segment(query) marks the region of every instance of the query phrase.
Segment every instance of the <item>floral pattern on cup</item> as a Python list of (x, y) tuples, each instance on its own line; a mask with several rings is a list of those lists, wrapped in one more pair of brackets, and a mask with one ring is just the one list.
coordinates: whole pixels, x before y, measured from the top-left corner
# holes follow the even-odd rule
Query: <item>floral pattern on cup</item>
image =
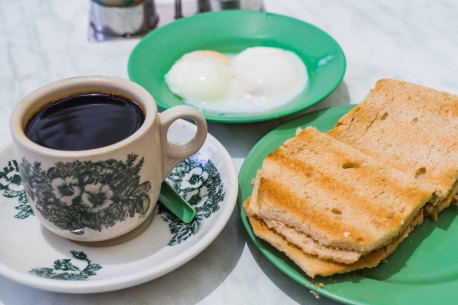
[(14, 217), (18, 219), (25, 219), (32, 215), (34, 215), (33, 211), (28, 203), (27, 199), (19, 172), (18, 164), (16, 160), (10, 160), (7, 165), (3, 167), (0, 171), (0, 190), (5, 198), (16, 198), (18, 201), (18, 205), (14, 208), (19, 211)]
[[(159, 205), (158, 214), (168, 224), (172, 237), (169, 242), (169, 246), (177, 245), (199, 232), (204, 220), (218, 210), (225, 196), (224, 187), (219, 173), (211, 160), (201, 160), (194, 156), (183, 161), (171, 172), (167, 179), (170, 184), (188, 201), (196, 208), (197, 215), (195, 221), (189, 224), (184, 224), (164, 207)], [(71, 206), (77, 197), (81, 197), (84, 205), (100, 208), (112, 200), (113, 193), (110, 186), (104, 186), (100, 183), (81, 188), (75, 177), (55, 177), (51, 183), (51, 192), (62, 205)], [(0, 188), (5, 198), (18, 198), (18, 205), (14, 208), (20, 211), (14, 216), (19, 219), (24, 219), (34, 214), (28, 203), (19, 173), (18, 165), (16, 160), (11, 160), (0, 172)], [(105, 168), (105, 174), (112, 171)]]
[(218, 210), (225, 197), (225, 190), (219, 172), (211, 160), (202, 160), (197, 156), (193, 156), (179, 163), (169, 175), (166, 179), (175, 190), (196, 209), (196, 217), (191, 223), (187, 224), (181, 221), (164, 207), (159, 205), (158, 213), (163, 220), (167, 223), (172, 236), (168, 244), (170, 246), (178, 245), (199, 232), (203, 225), (205, 220)]
[(138, 214), (145, 215), (151, 204), (148, 192), (151, 188), (150, 181), (140, 182), (140, 171), (144, 161), (134, 154), (129, 154), (125, 162), (112, 159), (94, 162), (90, 161), (59, 162), (47, 169), (43, 169), (39, 162), (32, 163), (25, 159), (21, 161), (21, 170), (27, 186), (28, 195), (36, 204), (36, 209), (49, 221), (61, 229), (68, 230), (75, 234), (83, 234), (86, 228), (99, 231), (112, 226), (116, 223)]

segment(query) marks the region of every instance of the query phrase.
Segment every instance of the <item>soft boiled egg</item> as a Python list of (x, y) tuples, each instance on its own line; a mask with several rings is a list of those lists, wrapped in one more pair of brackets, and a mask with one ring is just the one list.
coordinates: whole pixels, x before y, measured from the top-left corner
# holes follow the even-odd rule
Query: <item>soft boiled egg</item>
[(230, 61), (224, 54), (212, 51), (196, 51), (186, 54), (176, 62), (166, 76), (166, 81), (171, 91), (180, 96), (193, 101), (214, 101), (222, 98), (226, 95), (229, 79), (228, 65), (230, 65)]
[(304, 83), (305, 73), (304, 65), (298, 56), (291, 52), (276, 48), (264, 47), (253, 47), (245, 50), (235, 57), (234, 62), (235, 71), (237, 79), (244, 93), (255, 96), (272, 97), (277, 97), (282, 95), (286, 92), (293, 92), (298, 93), (298, 87), (302, 87)]
[(165, 77), (166, 82), (172, 92), (183, 98), (185, 102), (199, 108), (224, 112), (261, 112), (285, 104), (299, 94), (305, 88), (307, 81), (307, 70), (301, 59), (292, 52), (281, 49), (268, 47), (253, 47), (245, 50), (238, 54), (226, 55), (215, 51), (201, 50), (188, 53), (177, 60)]

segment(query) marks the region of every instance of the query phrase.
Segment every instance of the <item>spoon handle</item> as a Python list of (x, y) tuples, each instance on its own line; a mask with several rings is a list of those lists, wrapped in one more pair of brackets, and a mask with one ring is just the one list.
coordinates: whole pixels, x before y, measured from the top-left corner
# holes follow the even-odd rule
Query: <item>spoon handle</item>
[(196, 215), (196, 212), (194, 208), (165, 181), (161, 185), (160, 195), (159, 196), (159, 201), (171, 212), (177, 217), (185, 223), (189, 223), (193, 221)]

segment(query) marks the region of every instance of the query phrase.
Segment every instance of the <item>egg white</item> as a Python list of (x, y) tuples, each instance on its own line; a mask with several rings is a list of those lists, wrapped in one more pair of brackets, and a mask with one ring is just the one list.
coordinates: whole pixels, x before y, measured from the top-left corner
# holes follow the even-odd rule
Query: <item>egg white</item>
[(263, 47), (252, 47), (236, 55), (227, 55), (213, 51), (204, 50), (187, 53), (178, 60), (166, 75), (165, 80), (172, 92), (183, 98), (185, 102), (198, 108), (228, 113), (247, 113), (262, 112), (282, 105), (288, 102), (298, 95), (306, 86), (308, 80), (306, 67), (300, 58), (292, 52), (277, 48)]

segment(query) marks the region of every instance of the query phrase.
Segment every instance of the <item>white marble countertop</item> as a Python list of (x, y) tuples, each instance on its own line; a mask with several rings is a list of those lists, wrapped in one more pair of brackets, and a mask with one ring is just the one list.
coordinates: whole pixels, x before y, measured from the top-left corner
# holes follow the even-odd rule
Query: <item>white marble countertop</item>
[[(364, 1), (352, 0), (265, 0), (266, 10), (302, 19), (324, 29), (340, 43), (347, 57), (347, 71), (343, 82), (332, 95), (312, 109), (318, 109), (337, 104), (357, 103), (363, 99), (376, 80), (382, 78), (397, 78), (452, 92), (458, 93), (458, 60), (456, 54), (458, 47), (458, 20), (456, 16), (458, 5), (457, 1), (383, 0)], [(121, 291), (91, 295), (68, 295), (42, 291), (20, 285), (0, 276), (0, 305), (55, 304), (240, 304), (336, 304), (323, 297), (317, 299), (305, 288), (292, 281), (271, 265), (249, 241), (235, 210), (231, 219), (220, 236), (196, 258), (174, 272), (148, 283)], [(47, 83), (71, 76), (101, 74), (127, 78), (127, 59), (138, 39), (91, 44), (87, 39), (89, 8), (89, 0), (48, 0), (36, 1), (18, 0), (10, 1), (2, 0), (0, 7), (0, 146), (9, 143), (8, 118), (13, 106), (27, 93)], [(235, 125), (209, 124), (209, 131), (225, 145), (238, 168), (253, 145), (267, 132), (284, 120), (253, 124)]]

